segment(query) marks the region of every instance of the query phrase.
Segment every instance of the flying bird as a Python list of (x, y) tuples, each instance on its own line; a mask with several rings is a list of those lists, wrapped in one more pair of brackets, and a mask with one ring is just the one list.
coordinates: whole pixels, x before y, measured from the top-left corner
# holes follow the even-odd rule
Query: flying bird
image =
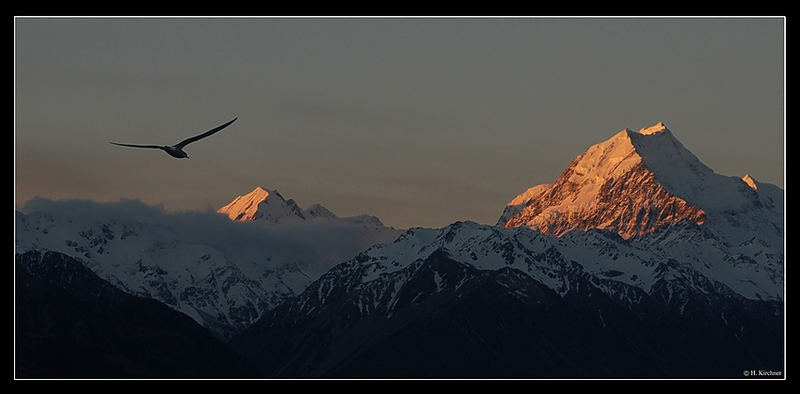
[(125, 144), (110, 142), (112, 144), (120, 146), (139, 148), (161, 149), (171, 156), (177, 158), (190, 158), (183, 150), (184, 147), (189, 144), (209, 136), (225, 128), (238, 119), (238, 117), (222, 125), (212, 129), (202, 134), (188, 138), (172, 146), (147, 145)]

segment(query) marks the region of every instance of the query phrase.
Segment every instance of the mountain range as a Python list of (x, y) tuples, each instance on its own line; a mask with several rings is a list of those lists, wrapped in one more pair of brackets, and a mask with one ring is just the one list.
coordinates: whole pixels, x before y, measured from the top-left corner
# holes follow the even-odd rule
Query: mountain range
[(258, 188), (219, 209), (217, 213), (171, 214), (131, 201), (110, 204), (33, 201), (16, 218), (18, 260), (23, 253), (54, 251), (76, 259), (111, 285), (130, 294), (152, 298), (186, 314), (228, 344), (259, 376), (483, 377), (740, 377), (745, 369), (783, 370), (784, 234), (784, 191), (747, 175), (734, 177), (717, 174), (684, 147), (663, 122), (637, 131), (624, 129), (575, 158), (553, 183), (533, 186), (510, 200), (494, 226), (462, 221), (437, 229), (415, 227), (404, 231), (386, 227), (373, 216), (339, 218), (320, 204), (304, 209), (274, 190)]
[[(239, 215), (237, 222), (215, 212), (171, 214), (135, 201), (102, 204), (85, 201), (64, 201), (34, 200), (28, 204), (29, 213), (16, 212), (16, 248), (18, 253), (33, 250), (55, 251), (78, 259), (99, 276), (127, 293), (157, 300), (176, 310), (186, 314), (221, 338), (229, 338), (259, 318), (263, 312), (276, 306), (287, 298), (300, 292), (311, 282), (334, 265), (353, 256), (373, 244), (392, 241), (401, 231), (383, 225), (379, 219), (365, 215), (341, 219), (320, 205), (311, 206), (311, 211), (327, 212), (308, 221), (292, 214), (304, 212), (293, 201), (287, 202), (275, 191), (270, 195), (259, 187), (247, 195), (239, 197), (231, 204), (244, 200), (255, 201), (255, 219)], [(282, 206), (284, 210), (272, 209), (274, 205)]]

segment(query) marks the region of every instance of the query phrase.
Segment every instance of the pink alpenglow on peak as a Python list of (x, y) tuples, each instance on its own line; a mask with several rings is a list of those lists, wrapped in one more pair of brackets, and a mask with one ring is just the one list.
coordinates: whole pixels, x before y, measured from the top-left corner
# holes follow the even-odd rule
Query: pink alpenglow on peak
[(239, 196), (230, 203), (219, 209), (217, 212), (227, 215), (231, 220), (238, 221), (258, 221), (273, 224), (306, 220), (302, 210), (292, 199), (286, 201), (276, 189), (271, 191), (257, 186), (251, 193), (241, 196)]
[(512, 217), (518, 214), (524, 207), (537, 198), (552, 186), (549, 184), (543, 184), (535, 186), (529, 188), (525, 191), (517, 196), (508, 203), (498, 221), (497, 225), (502, 226)]
[(638, 133), (645, 135), (649, 135), (663, 132), (669, 130), (663, 122), (658, 122), (658, 123), (652, 126), (645, 128), (640, 129)]
[(286, 199), (276, 190), (269, 190), (257, 186), (253, 191), (245, 195), (239, 196), (228, 204), (219, 209), (218, 213), (226, 215), (230, 220), (242, 222), (257, 222), (264, 225), (295, 224), (303, 223), (310, 224), (322, 224), (326, 223), (346, 226), (355, 225), (370, 229), (375, 232), (375, 239), (386, 239), (382, 236), (394, 234), (397, 230), (386, 226), (376, 217), (364, 214), (346, 217), (339, 217), (327, 208), (319, 204), (313, 204), (304, 210), (294, 199)]
[(755, 181), (749, 174), (745, 174), (742, 178), (742, 182), (743, 180), (748, 186), (754, 190), (757, 190), (758, 188), (756, 184), (755, 185)]
[(526, 227), (547, 234), (561, 236), (571, 231), (596, 229), (612, 231), (626, 239), (641, 236), (684, 221), (707, 228), (734, 244), (745, 244), (756, 233), (770, 245), (781, 245), (783, 235), (781, 221), (783, 216), (782, 205), (784, 192), (776, 186), (757, 182), (749, 175), (742, 177), (717, 174), (702, 162), (681, 143), (662, 121), (636, 133), (626, 128), (605, 141), (590, 147), (575, 159), (552, 185), (536, 186), (517, 196), (499, 218), (497, 225), (506, 228)]
[(542, 184), (535, 186), (531, 187), (524, 192), (517, 196), (508, 203), (507, 206), (511, 206), (522, 205), (539, 196), (551, 186), (550, 184)]
[[(701, 225), (707, 220), (705, 211), (677, 194), (663, 183), (659, 174), (651, 168), (666, 163), (671, 166), (678, 161), (689, 161), (692, 167), (702, 171), (702, 164), (694, 164), (693, 154), (683, 152), (684, 148), (669, 134), (663, 132), (669, 129), (661, 122), (637, 133), (625, 128), (606, 141), (592, 146), (574, 160), (553, 184), (536, 186), (516, 197), (503, 213), (498, 224), (506, 228), (527, 227), (548, 234), (560, 236), (572, 230), (607, 229), (615, 232), (626, 239), (654, 231), (659, 228), (685, 220)], [(645, 136), (659, 134), (657, 141)]]
[(260, 187), (257, 187), (251, 192), (245, 195), (237, 197), (230, 203), (219, 209), (217, 212), (225, 214), (232, 220), (248, 221), (253, 220), (258, 209), (258, 204), (264, 201), (270, 196), (270, 192)]

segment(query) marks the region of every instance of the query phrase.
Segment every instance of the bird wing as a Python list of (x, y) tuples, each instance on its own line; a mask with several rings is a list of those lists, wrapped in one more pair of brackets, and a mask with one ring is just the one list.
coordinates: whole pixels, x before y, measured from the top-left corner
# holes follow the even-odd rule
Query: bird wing
[(109, 143), (120, 146), (122, 146), (140, 148), (148, 148), (163, 149), (163, 147), (162, 146), (154, 145), (144, 145), (128, 144), (124, 144), (112, 142)]
[(176, 148), (181, 149), (185, 146), (191, 143), (211, 135), (223, 129), (238, 119), (238, 117), (222, 125), (208, 131), (202, 134), (192, 137), (186, 139), (182, 141), (175, 145)]

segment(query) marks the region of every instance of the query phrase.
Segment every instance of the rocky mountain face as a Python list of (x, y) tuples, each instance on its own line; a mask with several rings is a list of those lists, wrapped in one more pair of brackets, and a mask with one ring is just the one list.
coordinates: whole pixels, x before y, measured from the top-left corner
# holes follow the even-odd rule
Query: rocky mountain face
[(33, 251), (16, 255), (16, 336), (15, 340), (16, 376), (21, 378), (54, 377), (70, 378), (81, 377), (229, 377), (253, 376), (252, 369), (220, 341), (186, 315), (175, 311), (155, 300), (133, 296), (118, 289), (100, 278), (78, 261), (61, 253)]
[[(505, 228), (526, 227), (548, 234), (559, 236), (573, 230), (604, 229), (615, 232), (627, 240), (685, 220), (702, 226), (706, 222), (723, 237), (737, 243), (747, 240), (747, 231), (739, 231), (738, 216), (748, 218), (747, 230), (757, 229), (772, 246), (779, 246), (783, 232), (773, 225), (782, 221), (782, 198), (772, 185), (769, 192), (760, 193), (749, 175), (743, 178), (729, 177), (716, 174), (683, 146), (662, 122), (638, 132), (624, 129), (606, 141), (592, 146), (574, 160), (553, 184), (534, 186), (511, 201), (498, 222)], [(752, 222), (765, 219), (766, 224)]]

